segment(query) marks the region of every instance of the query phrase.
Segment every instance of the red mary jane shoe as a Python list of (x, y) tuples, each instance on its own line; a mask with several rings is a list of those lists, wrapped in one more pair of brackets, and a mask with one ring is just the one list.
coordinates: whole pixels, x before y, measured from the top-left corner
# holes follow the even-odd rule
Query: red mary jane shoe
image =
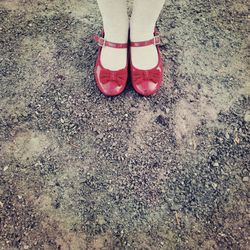
[(124, 90), (126, 86), (128, 77), (128, 63), (127, 61), (126, 67), (120, 70), (113, 71), (105, 68), (102, 66), (101, 59), (101, 55), (102, 47), (106, 46), (118, 49), (121, 49), (128, 48), (128, 43), (115, 43), (107, 41), (102, 37), (94, 36), (94, 40), (98, 43), (99, 47), (98, 54), (95, 67), (95, 78), (97, 86), (102, 93), (107, 96), (115, 96), (121, 94)]
[[(160, 38), (159, 34), (155, 32), (154, 37), (153, 39), (147, 41), (135, 42), (130, 42), (130, 47), (142, 47), (151, 45), (155, 45), (157, 47), (158, 57), (158, 61), (157, 66), (153, 68), (148, 70), (142, 70), (137, 68), (133, 66), (132, 61), (132, 59), (130, 59), (130, 63), (131, 77), (133, 87), (135, 91), (144, 96), (149, 96), (154, 94), (159, 90), (163, 80), (163, 63), (161, 58), (160, 49), (158, 45), (160, 44)], [(130, 51), (130, 55), (131, 57), (131, 53)]]

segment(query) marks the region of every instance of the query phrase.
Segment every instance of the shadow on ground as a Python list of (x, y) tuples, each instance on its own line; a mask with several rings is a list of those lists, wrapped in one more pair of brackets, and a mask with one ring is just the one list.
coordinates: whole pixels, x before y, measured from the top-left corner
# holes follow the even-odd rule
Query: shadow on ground
[(106, 98), (98, 92), (93, 79), (93, 67), (98, 47), (92, 41), (92, 35), (101, 30), (101, 21), (96, 2), (83, 0), (59, 1), (1, 0), (1, 29), (0, 156), (0, 249), (178, 249), (247, 249), (249, 245), (249, 217), (247, 212), (249, 180), (249, 124), (250, 120), (249, 91), (247, 68), (247, 34), (248, 14), (247, 1), (191, 1), (182, 0), (166, 4), (158, 24), (162, 37), (162, 51), (165, 62), (165, 77), (164, 86), (156, 96), (148, 98), (140, 97), (128, 86), (124, 94), (115, 98)]

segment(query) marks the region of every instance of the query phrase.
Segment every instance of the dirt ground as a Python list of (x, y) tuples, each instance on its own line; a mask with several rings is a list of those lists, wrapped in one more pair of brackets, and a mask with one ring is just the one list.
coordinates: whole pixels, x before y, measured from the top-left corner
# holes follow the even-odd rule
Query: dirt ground
[(249, 154), (250, 92), (247, 51), (249, 47), (247, 37), (249, 23), (248, 0), (209, 1), (193, 0), (167, 1), (158, 23), (158, 27), (162, 35), (161, 49), (165, 63), (165, 74), (164, 85), (158, 94), (148, 98), (142, 97), (135, 93), (130, 85), (122, 95), (114, 98), (107, 98), (100, 94), (94, 83), (93, 69), (98, 46), (92, 40), (92, 35), (101, 31), (102, 24), (99, 11), (95, 0), (0, 0), (1, 83), (0, 88), (0, 249), (43, 249), (47, 250), (116, 249), (166, 250), (171, 249), (250, 249), (249, 210)]

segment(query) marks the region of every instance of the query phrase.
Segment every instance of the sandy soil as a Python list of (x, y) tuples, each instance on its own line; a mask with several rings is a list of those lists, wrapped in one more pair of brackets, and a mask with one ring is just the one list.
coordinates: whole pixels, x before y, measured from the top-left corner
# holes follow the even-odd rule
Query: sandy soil
[(164, 84), (158, 95), (148, 98), (142, 97), (135, 93), (130, 85), (120, 97), (106, 98), (98, 92), (93, 79), (93, 67), (98, 46), (92, 41), (92, 36), (101, 30), (101, 19), (95, 0), (35, 0), (0, 0), (1, 79), (0, 90), (0, 249), (73, 249), (182, 249), (249, 249), (249, 147), (250, 97), (247, 50), (248, 46), (247, 35), (249, 17), (247, 0), (210, 1), (196, 0), (192, 2), (185, 0), (167, 2), (158, 23), (162, 36), (162, 51), (165, 62), (165, 75)]

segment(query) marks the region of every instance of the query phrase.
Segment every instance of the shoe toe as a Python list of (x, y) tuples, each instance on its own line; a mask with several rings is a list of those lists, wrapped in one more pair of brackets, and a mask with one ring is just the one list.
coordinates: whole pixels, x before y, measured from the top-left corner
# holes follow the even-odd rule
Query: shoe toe
[(159, 87), (157, 86), (160, 85), (152, 81), (146, 81), (142, 82), (143, 83), (137, 85), (137, 90), (141, 95), (148, 96), (153, 94), (156, 93)]
[(99, 88), (104, 95), (109, 96), (115, 96), (121, 94), (124, 89), (123, 85), (118, 85), (117, 83), (110, 81), (104, 84), (100, 83), (99, 86)]

